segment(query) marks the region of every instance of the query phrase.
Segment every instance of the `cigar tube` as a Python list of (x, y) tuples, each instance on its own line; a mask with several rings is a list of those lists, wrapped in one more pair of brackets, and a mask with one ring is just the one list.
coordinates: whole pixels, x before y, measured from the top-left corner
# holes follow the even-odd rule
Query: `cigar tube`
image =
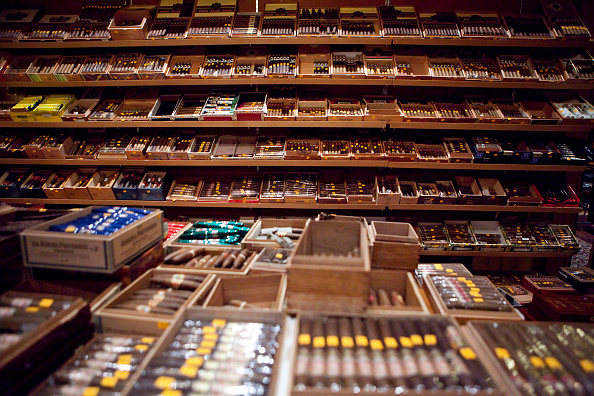
[(199, 255), (204, 253), (204, 248), (195, 248), (197, 249), (192, 249), (173, 252), (164, 258), (164, 262), (168, 264), (180, 264), (186, 262)]
[(385, 392), (389, 389), (390, 385), (388, 378), (388, 368), (383, 356), (384, 345), (380, 338), (375, 321), (370, 318), (365, 318), (365, 329), (368, 336), (371, 349), (371, 356), (373, 371), (373, 376), (376, 386), (376, 391), (381, 392)]
[(239, 252), (239, 253), (233, 262), (232, 268), (235, 269), (240, 269), (243, 265), (247, 258), (250, 252), (250, 250), (248, 249), (244, 249)]
[(390, 299), (386, 291), (382, 289), (378, 289), (377, 293), (377, 297), (379, 302), (379, 305), (389, 306), (392, 305), (390, 301)]
[(239, 249), (232, 249), (229, 253), (228, 255), (223, 262), (221, 266), (223, 268), (231, 268), (234, 262), (237, 258), (238, 253), (240, 252)]
[(309, 379), (308, 384), (313, 387), (322, 388), (326, 386), (324, 382), (324, 373), (326, 372), (325, 361), (325, 353), (324, 349), (326, 342), (324, 335), (323, 323), (321, 318), (313, 318), (312, 321), (311, 331), (313, 346), (312, 354), (309, 363), (309, 370), (308, 368)]
[(226, 250), (220, 254), (217, 259), (214, 263), (213, 266), (217, 268), (219, 268), (221, 267), (223, 263), (229, 255), (231, 251), (232, 250)]
[(251, 304), (241, 300), (235, 299), (234, 299), (227, 301), (225, 304), (241, 308), (259, 308), (257, 305)]
[(336, 318), (327, 318), (326, 323), (326, 364), (325, 381), (328, 387), (333, 391), (338, 391), (342, 388), (341, 377), (341, 357), (338, 348), (339, 344), (338, 331), (338, 322)]
[(294, 383), (295, 390), (304, 391), (308, 382), (308, 371), (310, 354), (311, 338), (311, 320), (305, 316), (301, 318), (299, 325), (298, 350), (296, 359)]
[(364, 328), (364, 324), (361, 318), (353, 317), (351, 321), (353, 329), (353, 333), (355, 338), (355, 352), (357, 371), (358, 373), (359, 385), (362, 391), (375, 391), (376, 387), (373, 381), (373, 371), (371, 361), (367, 349), (369, 341)]
[(349, 319), (345, 317), (341, 317), (338, 322), (342, 352), (341, 370), (344, 387), (351, 390), (359, 390), (360, 388), (355, 376), (357, 371), (353, 349), (354, 343), (352, 335), (351, 324)]
[(377, 294), (375, 290), (371, 288), (369, 288), (369, 304), (378, 306), (376, 305), (380, 304), (378, 302)]

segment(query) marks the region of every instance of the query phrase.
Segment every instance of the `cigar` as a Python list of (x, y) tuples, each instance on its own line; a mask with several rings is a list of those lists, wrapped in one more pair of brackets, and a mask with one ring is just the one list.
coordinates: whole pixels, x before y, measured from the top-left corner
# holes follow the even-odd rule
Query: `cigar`
[(296, 359), (294, 379), (294, 388), (300, 391), (304, 391), (307, 386), (308, 380), (308, 371), (310, 354), (311, 340), (311, 322), (308, 316), (303, 316), (300, 321), (299, 327), (298, 346), (298, 350)]
[(341, 357), (338, 348), (339, 344), (338, 331), (338, 322), (336, 318), (327, 318), (326, 323), (326, 361), (325, 384), (333, 390), (341, 389), (343, 385), (341, 379)]
[(379, 305), (385, 305), (389, 306), (392, 305), (389, 297), (386, 291), (382, 289), (378, 289), (377, 294)]
[(324, 350), (326, 342), (324, 335), (323, 323), (321, 318), (314, 318), (311, 327), (312, 340), (313, 344), (313, 349), (309, 365), (308, 376), (309, 378), (308, 385), (314, 387), (322, 388), (326, 386), (324, 379), (324, 373), (326, 372)]
[(174, 252), (168, 255), (164, 259), (165, 264), (172, 264), (177, 265), (188, 261), (195, 257), (200, 255), (204, 253), (205, 249), (201, 247), (199, 248), (191, 249), (187, 250), (183, 250)]
[(227, 302), (227, 304), (233, 306), (241, 308), (239, 309), (246, 308), (259, 308), (257, 305), (251, 304), (246, 301), (244, 301), (236, 299), (232, 299)]
[(232, 266), (233, 269), (240, 269), (243, 265), (250, 253), (250, 249), (244, 249), (239, 252), (239, 253), (235, 259)]
[(342, 354), (341, 371), (345, 388), (352, 389), (358, 388), (358, 384), (355, 375), (356, 377), (357, 370), (353, 351), (354, 341), (352, 335), (351, 324), (349, 319), (345, 317), (341, 317), (338, 323), (339, 327), (338, 327), (341, 338), (340, 338), (342, 350)]

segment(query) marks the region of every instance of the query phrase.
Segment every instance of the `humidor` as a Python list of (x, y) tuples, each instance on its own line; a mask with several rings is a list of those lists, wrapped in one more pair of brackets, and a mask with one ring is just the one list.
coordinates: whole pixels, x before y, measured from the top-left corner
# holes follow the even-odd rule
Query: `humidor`
[(131, 5), (121, 9), (116, 12), (108, 27), (112, 40), (143, 40), (147, 38), (148, 31), (151, 24), (153, 11), (155, 7), (150, 5), (140, 6), (142, 5), (136, 6)]

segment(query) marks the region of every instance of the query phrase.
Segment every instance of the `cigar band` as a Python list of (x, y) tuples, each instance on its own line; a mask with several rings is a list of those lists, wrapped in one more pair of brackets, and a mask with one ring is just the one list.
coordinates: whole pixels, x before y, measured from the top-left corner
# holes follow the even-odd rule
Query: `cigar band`
[(300, 334), (298, 338), (298, 344), (301, 345), (310, 345), (311, 341), (311, 337), (310, 334), (304, 333), (302, 334)]
[(414, 334), (410, 336), (410, 340), (411, 340), (413, 345), (423, 345), (423, 339), (420, 335), (416, 334)]
[(424, 341), (425, 345), (430, 346), (436, 345), (437, 343), (437, 339), (435, 335), (433, 334), (428, 334), (424, 335)]
[(321, 336), (317, 336), (313, 338), (313, 347), (316, 348), (323, 348), (326, 346), (325, 337)]
[(174, 274), (171, 281), (174, 288), (177, 288), (183, 283), (185, 276), (184, 274)]
[(371, 339), (370, 342), (370, 346), (372, 350), (382, 351), (384, 350), (384, 346), (380, 339)]
[(341, 338), (341, 346), (344, 348), (353, 348), (354, 346), (354, 342), (351, 336), (344, 336), (342, 337)]
[(384, 337), (384, 343), (385, 347), (390, 349), (394, 349), (398, 347), (398, 343), (394, 337)]
[(339, 345), (339, 341), (338, 336), (334, 335), (331, 335), (326, 337), (326, 345), (329, 347), (338, 347)]
[(238, 308), (241, 309), (245, 308), (244, 307), (247, 303), (247, 301), (242, 301)]
[(148, 305), (138, 305), (136, 308), (136, 310), (140, 312), (149, 313), (151, 311), (151, 307)]
[(367, 337), (364, 335), (356, 335), (355, 338), (355, 342), (357, 346), (362, 347), (367, 347), (369, 344)]
[(467, 360), (474, 360), (476, 359), (476, 355), (472, 348), (468, 347), (464, 347), (459, 349), (459, 352), (462, 357)]

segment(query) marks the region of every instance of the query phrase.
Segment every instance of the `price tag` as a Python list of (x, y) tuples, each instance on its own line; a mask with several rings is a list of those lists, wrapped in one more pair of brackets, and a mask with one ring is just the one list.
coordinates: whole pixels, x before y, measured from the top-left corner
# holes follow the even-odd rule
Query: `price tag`
[(117, 361), (116, 364), (123, 365), (130, 365), (131, 363), (132, 355), (128, 354), (124, 354), (119, 356)]
[(193, 365), (182, 365), (184, 366), (180, 367), (179, 372), (183, 375), (189, 378), (195, 378), (198, 372), (198, 367)]
[(143, 352), (147, 350), (148, 350), (148, 345), (144, 344), (139, 344), (135, 346), (135, 349), (139, 351), (143, 351)]
[(414, 334), (410, 336), (411, 342), (412, 340), (413, 345), (418, 345), (416, 346), (423, 345), (423, 339), (420, 335), (416, 334)]

